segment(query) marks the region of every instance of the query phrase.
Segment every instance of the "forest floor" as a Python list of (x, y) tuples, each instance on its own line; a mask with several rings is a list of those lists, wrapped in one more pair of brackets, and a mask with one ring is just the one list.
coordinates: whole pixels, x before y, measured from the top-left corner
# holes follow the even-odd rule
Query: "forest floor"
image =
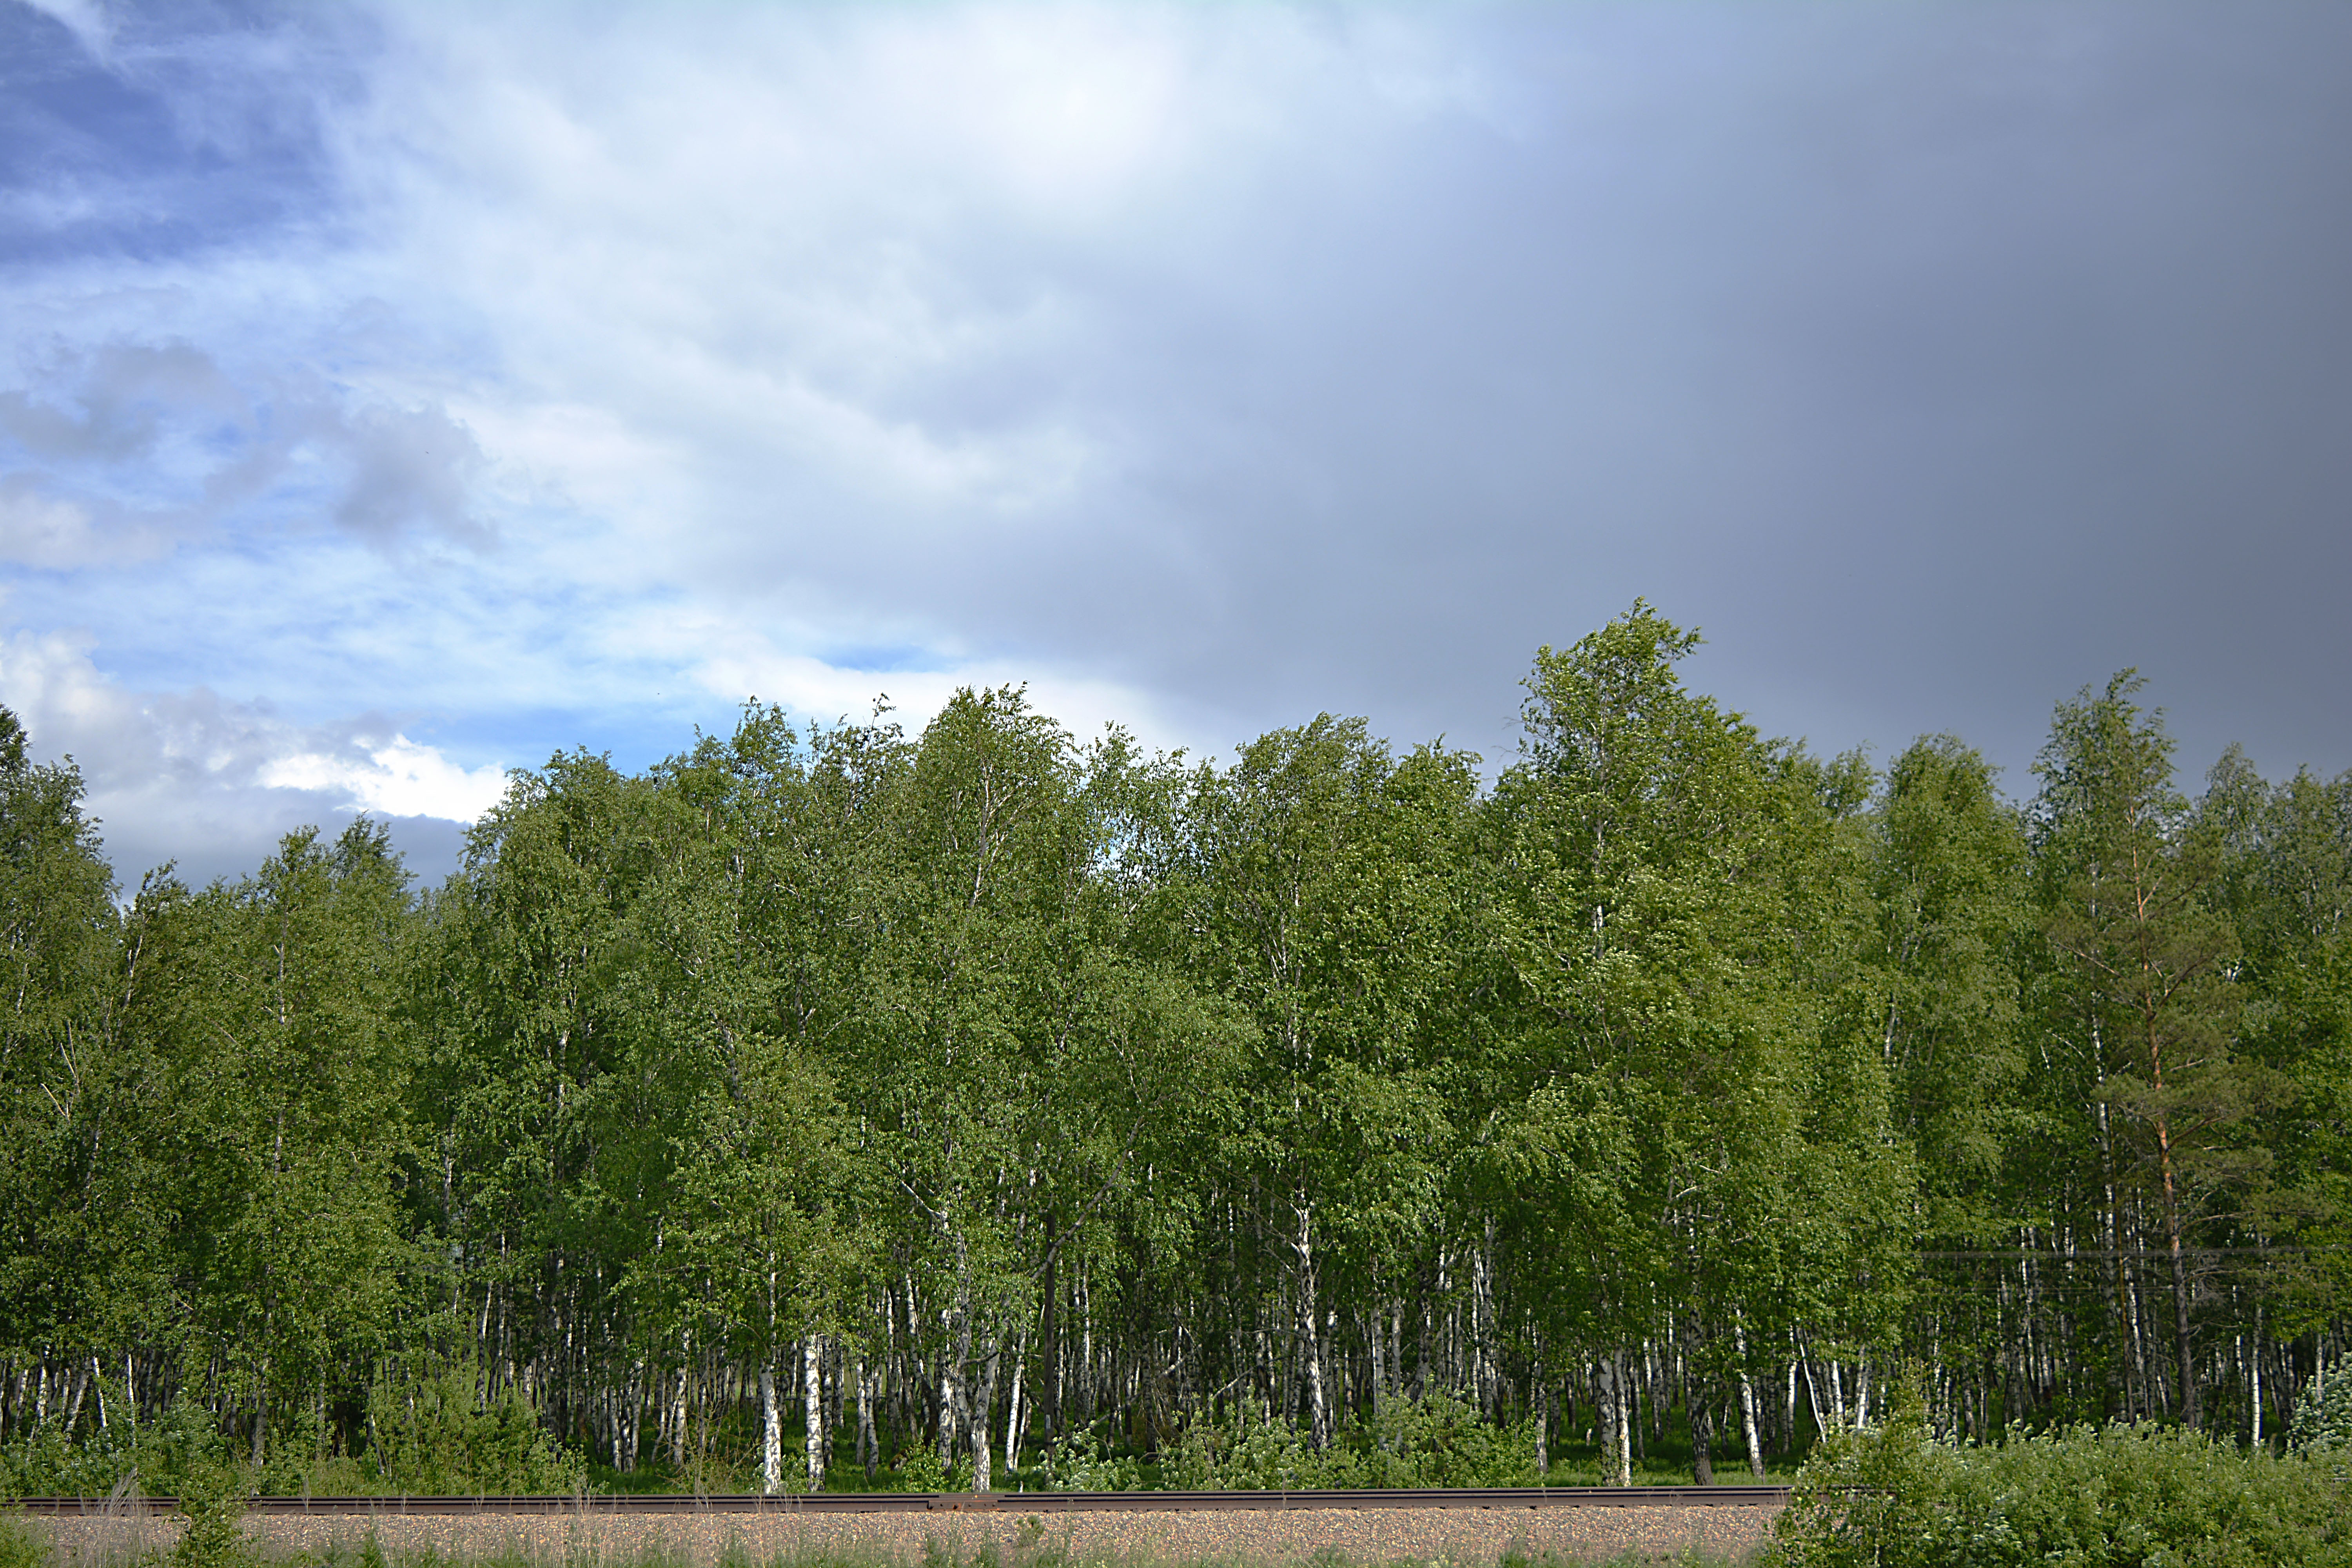
[[(246, 1522), (262, 1561), (303, 1562), (322, 1568), (359, 1568), (371, 1527), (383, 1563), (497, 1563), (501, 1568), (710, 1568), (719, 1564), (872, 1565), (876, 1568), (1055, 1568), (1082, 1563), (1114, 1568), (1175, 1568), (1186, 1564), (1494, 1564), (1507, 1553), (1539, 1561), (1743, 1563), (1757, 1552), (1777, 1509), (1723, 1505), (1614, 1507), (1058, 1513), (1044, 1520), (1011, 1510), (953, 1518), (902, 1513), (765, 1517), (720, 1514), (632, 1516), (383, 1516), (373, 1520), (257, 1514)], [(56, 1568), (117, 1568), (167, 1552), (181, 1528), (178, 1519), (65, 1519), (26, 1521), (46, 1534)]]

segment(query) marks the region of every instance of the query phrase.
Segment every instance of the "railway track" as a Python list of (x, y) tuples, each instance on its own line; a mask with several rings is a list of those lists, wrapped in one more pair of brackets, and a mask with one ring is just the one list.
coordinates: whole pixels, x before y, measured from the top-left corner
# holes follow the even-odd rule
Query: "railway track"
[[(1029, 1514), (1118, 1511), (1203, 1512), (1305, 1510), (1487, 1510), (1678, 1507), (1776, 1508), (1788, 1500), (1788, 1487), (1749, 1485), (1413, 1490), (1185, 1491), (992, 1493), (832, 1493), (762, 1495), (571, 1495), (524, 1497), (266, 1497), (248, 1500), (247, 1513), (331, 1516), (492, 1515), (832, 1514), (999, 1511)], [(0, 1508), (48, 1518), (169, 1514), (177, 1509), (170, 1497), (93, 1499), (51, 1497), (0, 1504)]]

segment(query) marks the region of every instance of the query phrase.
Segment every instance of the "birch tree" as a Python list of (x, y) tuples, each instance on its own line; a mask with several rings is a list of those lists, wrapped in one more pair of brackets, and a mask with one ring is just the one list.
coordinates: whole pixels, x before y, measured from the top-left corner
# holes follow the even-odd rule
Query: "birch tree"
[(1192, 805), (1200, 880), (1201, 962), (1207, 982), (1242, 1004), (1255, 1024), (1229, 1150), (1231, 1189), (1285, 1268), (1310, 1442), (1327, 1447), (1335, 1430), (1326, 1327), (1334, 1258), (1396, 1268), (1415, 1248), (1439, 1204), (1453, 1139), (1434, 1032), (1459, 967), (1463, 910), (1458, 867), (1475, 787), (1475, 757), (1427, 747), (1398, 763), (1360, 720), (1323, 717), (1299, 729), (1273, 731), (1243, 748), (1230, 771), (1201, 775)]
[(891, 862), (877, 871), (863, 917), (873, 935), (862, 986), (859, 1074), (871, 1088), (865, 1147), (908, 1220), (900, 1263), (932, 1317), (942, 1371), (940, 1452), (969, 1454), (974, 1489), (991, 1487), (997, 1450), (992, 1412), (1023, 1372), (1022, 1353), (1043, 1306), (1039, 1293), (1063, 1248), (1132, 1199), (1150, 1151), (1218, 1091), (1232, 1026), (1134, 930), (1144, 876), (1163, 830), (1167, 779), (1116, 733), (1084, 750), (1015, 689), (960, 692), (926, 730), (891, 798)]
[(415, 1062), (414, 1038), (397, 1005), (409, 949), (407, 878), (380, 826), (361, 819), (327, 846), (310, 829), (290, 834), (254, 877), (182, 898), (152, 916), (165, 974), (143, 1025), (156, 1031), (171, 1118), (158, 1131), (176, 1166), (182, 1223), (175, 1235), (182, 1313), (194, 1343), (226, 1373), (224, 1393), (243, 1415), (253, 1465), (264, 1463), (273, 1425), (305, 1429), (322, 1452), (324, 1405), (364, 1387), (373, 1357), (383, 1351), (407, 1254), (396, 1185), (399, 1163), (412, 1149), (404, 1105)]
[(124, 1178), (136, 1157), (138, 1070), (120, 1033), (120, 985), (125, 974), (113, 879), (82, 806), (83, 783), (72, 762), (41, 765), (28, 760), (26, 736), (14, 713), (0, 707), (0, 1352), (48, 1365), (78, 1367), (86, 1385), (88, 1357), (158, 1326), (146, 1307), (152, 1298), (152, 1228)]
[(2046, 932), (2072, 973), (2099, 1108), (2120, 1125), (2138, 1175), (2154, 1186), (2170, 1299), (2179, 1415), (2191, 1427), (2199, 1419), (2189, 1232), (2206, 1201), (2234, 1174), (2230, 1130), (2246, 1111), (2247, 1083), (2230, 1053), (2240, 994), (2229, 973), (2239, 947), (2226, 913), (2213, 904), (2221, 846), (2173, 787), (2172, 744), (2158, 715), (2145, 715), (2132, 700), (2144, 683), (2129, 670), (2058, 707), (2051, 740), (2035, 769), (2044, 782), (2034, 816)]

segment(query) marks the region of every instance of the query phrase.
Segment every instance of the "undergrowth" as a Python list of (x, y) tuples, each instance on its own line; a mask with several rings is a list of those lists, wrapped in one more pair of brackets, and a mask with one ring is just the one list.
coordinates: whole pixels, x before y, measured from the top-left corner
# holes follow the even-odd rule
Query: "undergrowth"
[[(514, 1541), (483, 1552), (454, 1554), (430, 1549), (386, 1550), (373, 1531), (310, 1551), (244, 1556), (245, 1568), (1744, 1568), (1746, 1559), (1689, 1549), (1665, 1553), (1622, 1552), (1605, 1556), (1570, 1556), (1514, 1546), (1493, 1554), (1440, 1558), (1358, 1558), (1335, 1549), (1283, 1556), (1257, 1556), (1241, 1551), (1205, 1556), (1172, 1555), (1147, 1549), (1077, 1551), (1031, 1516), (1009, 1545), (992, 1542), (968, 1548), (935, 1536), (908, 1550), (832, 1543), (764, 1555), (751, 1553), (736, 1540), (714, 1560), (657, 1547), (613, 1553), (583, 1543), (555, 1553), (533, 1553)], [(34, 1530), (20, 1521), (0, 1516), (0, 1568), (49, 1568), (48, 1552)], [(79, 1559), (76, 1568), (164, 1568), (165, 1557), (152, 1551)]]

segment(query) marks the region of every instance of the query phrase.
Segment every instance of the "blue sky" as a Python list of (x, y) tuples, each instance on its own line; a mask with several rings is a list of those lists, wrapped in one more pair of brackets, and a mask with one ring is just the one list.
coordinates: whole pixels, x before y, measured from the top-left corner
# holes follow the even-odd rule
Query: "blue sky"
[(1956, 731), (2024, 776), (2054, 700), (2127, 663), (2146, 670), (2195, 774), (2234, 739), (2270, 773), (2352, 766), (2351, 630), (2338, 605), (2352, 558), (2352, 9), (2312, 4), (1286, 5), (154, 5), (0, 0), (0, 692), (47, 755), (75, 754), (125, 878), (171, 856), (198, 877), (250, 868), (288, 826), (375, 810), (435, 876), (507, 769), (579, 745), (641, 766), (759, 697), (832, 718), (887, 693), (914, 720), (960, 682), (1013, 680), (1080, 731), (1116, 719), (1154, 743), (1209, 752), (1326, 709), (1507, 757), (1527, 662), (1645, 596), (1710, 637), (1691, 673), (1773, 731), (1886, 753), (1922, 731)]

